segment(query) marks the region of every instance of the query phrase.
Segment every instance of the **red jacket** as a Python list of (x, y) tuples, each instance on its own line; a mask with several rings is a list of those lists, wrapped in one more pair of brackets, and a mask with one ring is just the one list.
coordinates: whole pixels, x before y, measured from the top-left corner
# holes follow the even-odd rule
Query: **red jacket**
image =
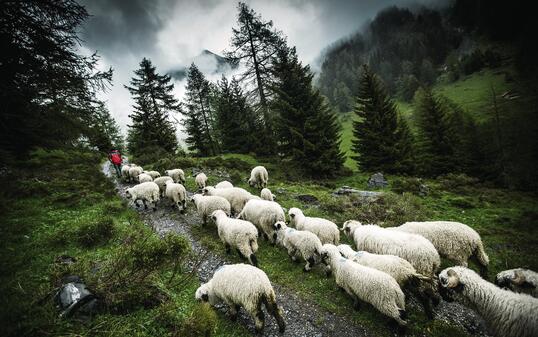
[(111, 161), (114, 165), (120, 165), (122, 162), (121, 154), (118, 152), (110, 154), (110, 157), (109, 157)]

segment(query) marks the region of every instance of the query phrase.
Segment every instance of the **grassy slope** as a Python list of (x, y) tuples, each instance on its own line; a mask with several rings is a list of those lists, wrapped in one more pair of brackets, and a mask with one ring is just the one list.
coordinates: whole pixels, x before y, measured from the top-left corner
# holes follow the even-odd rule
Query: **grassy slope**
[[(162, 305), (147, 309), (133, 307), (130, 312), (122, 314), (100, 314), (89, 322), (74, 320), (60, 319), (52, 300), (46, 297), (58, 284), (61, 268), (54, 261), (60, 254), (76, 257), (79, 266), (108, 258), (123, 247), (125, 238), (139, 231), (151, 235), (156, 235), (139, 220), (137, 213), (126, 206), (115, 193), (113, 185), (100, 172), (100, 167), (93, 161), (84, 162), (79, 168), (74, 168), (81, 163), (72, 164), (64, 163), (58, 167), (47, 167), (47, 174), (54, 182), (44, 181), (42, 177), (34, 181), (32, 173), (28, 179), (21, 179), (16, 182), (24, 190), (11, 200), (2, 200), (5, 207), (0, 213), (0, 233), (2, 240), (0, 247), (0, 261), (3, 269), (0, 275), (0, 336), (74, 335), (84, 336), (169, 336), (193, 311), (196, 305), (193, 295), (199, 284), (195, 277), (181, 287), (166, 285), (172, 270), (162, 269), (156, 277), (155, 284), (172, 297)], [(77, 239), (76, 232), (84, 226), (111, 215), (115, 224), (113, 234), (107, 241), (88, 247), (80, 244)], [(247, 330), (220, 315), (217, 319), (215, 336), (248, 336)], [(172, 308), (163, 319), (162, 308)], [(79, 200), (73, 200), (75, 194), (83, 197)], [(30, 188), (30, 192), (24, 193), (25, 186)]]

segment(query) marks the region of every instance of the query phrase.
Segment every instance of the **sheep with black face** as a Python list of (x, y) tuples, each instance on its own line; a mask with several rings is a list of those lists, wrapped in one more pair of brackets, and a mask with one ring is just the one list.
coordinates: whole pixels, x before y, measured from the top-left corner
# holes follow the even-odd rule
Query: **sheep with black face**
[(515, 269), (506, 270), (501, 272), (496, 275), (495, 283), (500, 287), (507, 288), (513, 291), (520, 293), (525, 293), (538, 298), (538, 273), (528, 269), (517, 268)]

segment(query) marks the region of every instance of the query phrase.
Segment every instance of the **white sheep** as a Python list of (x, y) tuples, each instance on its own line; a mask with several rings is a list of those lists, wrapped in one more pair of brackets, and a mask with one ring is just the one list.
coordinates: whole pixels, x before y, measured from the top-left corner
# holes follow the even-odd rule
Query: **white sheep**
[(212, 186), (206, 186), (203, 190), (203, 195), (214, 195), (223, 197), (229, 201), (231, 208), (232, 214), (239, 214), (242, 210), (247, 201), (256, 198), (247, 191), (241, 188), (236, 187), (230, 188), (221, 188), (217, 189)]
[(276, 236), (276, 242), (287, 250), (287, 252), (293, 261), (297, 261), (297, 257), (301, 257), (306, 263), (303, 270), (308, 272), (314, 266), (320, 255), (322, 244), (318, 237), (309, 231), (302, 231), (287, 227), (283, 221), (279, 221), (273, 225)]
[(158, 171), (154, 171), (155, 170), (151, 171), (146, 171), (142, 172), (145, 173), (151, 176), (153, 180), (154, 179), (155, 179), (161, 176), (161, 175)]
[(337, 225), (331, 221), (322, 218), (312, 217), (306, 217), (300, 209), (296, 208), (292, 208), (287, 212), (290, 218), (290, 222), (296, 229), (301, 230), (306, 230), (311, 232), (317, 235), (323, 244), (328, 243), (339, 245), (340, 235), (339, 230)]
[(130, 178), (129, 171), (131, 167), (136, 166), (133, 164), (126, 164), (121, 167), (121, 172), (122, 176), (125, 181), (130, 181)]
[(217, 226), (219, 238), (225, 245), (227, 254), (232, 247), (236, 249), (241, 257), (247, 258), (252, 265), (257, 266), (257, 260), (255, 254), (258, 250), (258, 246), (257, 242), (258, 232), (255, 226), (251, 222), (233, 218), (229, 218), (225, 212), (221, 210), (217, 210), (212, 213), (211, 217)]
[(126, 196), (128, 199), (132, 199), (134, 204), (138, 207), (139, 206), (137, 202), (138, 200), (142, 201), (146, 210), (148, 207), (147, 202), (153, 203), (153, 210), (156, 211), (156, 202), (160, 200), (159, 189), (158, 185), (153, 182), (146, 182), (134, 186), (125, 190)]
[(267, 276), (263, 271), (256, 267), (245, 264), (235, 264), (233, 265), (225, 265), (217, 269), (210, 281), (202, 285), (196, 290), (195, 297), (197, 300), (207, 302), (214, 306), (220, 302), (226, 303), (229, 307), (232, 320), (237, 318), (239, 307), (243, 307), (250, 315), (254, 319), (257, 332), (262, 332), (265, 322), (262, 307), (262, 303), (268, 312), (275, 317), (281, 333), (285, 332), (285, 323), (283, 317), (283, 310), (277, 305), (275, 293)]
[(439, 275), (440, 291), (443, 298), (448, 301), (457, 301), (476, 310), (484, 319), (488, 327), (495, 336), (507, 336), (530, 337), (538, 336), (538, 300), (526, 294), (521, 294), (498, 288), (497, 286), (483, 279), (473, 270), (460, 266), (446, 268)]
[(534, 271), (527, 269), (517, 268), (513, 269), (502, 271), (496, 275), (495, 283), (501, 287), (507, 288), (513, 291), (520, 293), (525, 293), (538, 298), (538, 273)]
[(330, 269), (335, 276), (336, 284), (347, 292), (353, 298), (355, 308), (358, 308), (360, 301), (369, 303), (380, 312), (390, 317), (396, 321), (400, 327), (404, 327), (407, 323), (405, 320), (406, 315), (405, 306), (405, 296), (395, 279), (390, 275), (379, 270), (358, 264), (341, 256), (336, 246), (329, 244), (324, 244), (321, 250), (321, 259), (325, 264), (330, 266)]
[(473, 258), (481, 266), (481, 275), (487, 275), (487, 267), (489, 263), (489, 259), (484, 250), (483, 244), (479, 234), (475, 230), (464, 224), (458, 222), (446, 221), (427, 221), (425, 222), (407, 222), (400, 226), (393, 228), (397, 230), (421, 235), (430, 241), (436, 249), (440, 256), (451, 260), (458, 265), (467, 267), (469, 258)]
[(139, 166), (134, 166), (129, 169), (129, 181), (138, 181), (138, 176), (143, 172), (143, 168)]
[(234, 187), (232, 183), (228, 181), (222, 181), (218, 183), (215, 186), (215, 188), (232, 188)]
[(389, 255), (375, 254), (364, 251), (355, 251), (348, 245), (342, 244), (337, 247), (342, 256), (361, 265), (379, 270), (388, 274), (394, 278), (401, 288), (413, 293), (420, 300), (425, 311), (429, 318), (433, 316), (430, 300), (437, 300), (433, 293), (433, 285), (432, 278), (417, 273), (414, 267), (406, 260), (400, 257), (393, 255)]
[(251, 171), (250, 177), (248, 181), (249, 186), (254, 187), (263, 188), (267, 186), (268, 178), (268, 173), (265, 167), (261, 166), (255, 166)]
[(195, 204), (199, 215), (203, 221), (203, 225), (207, 225), (207, 218), (210, 217), (213, 212), (217, 210), (223, 210), (227, 215), (231, 215), (231, 207), (229, 202), (225, 198), (218, 196), (205, 196), (200, 194), (196, 194), (191, 197), (191, 201)]
[(187, 192), (184, 186), (178, 183), (174, 183), (173, 181), (167, 180), (165, 183), (165, 196), (171, 200), (181, 213), (185, 213), (187, 205), (186, 204)]
[(273, 225), (277, 222), (286, 220), (284, 211), (278, 203), (272, 201), (252, 199), (247, 202), (238, 216), (238, 218), (249, 221), (256, 225), (261, 231), (264, 237), (266, 237), (271, 243), (275, 243), (274, 230)]
[(173, 180), (171, 177), (167, 176), (163, 176), (155, 179), (154, 178), (154, 182), (159, 186), (161, 197), (164, 197), (165, 186), (167, 181), (169, 181), (173, 182)]
[(165, 170), (164, 173), (166, 176), (170, 176), (174, 181), (176, 183), (178, 183), (185, 184), (185, 180), (186, 182), (184, 171), (181, 169), (171, 169), (169, 170)]
[(376, 225), (362, 225), (359, 221), (349, 220), (344, 223), (342, 229), (347, 236), (351, 237), (354, 241), (358, 250), (362, 250), (377, 254), (397, 255), (411, 263), (418, 273), (427, 276), (432, 277), (440, 266), (440, 257), (437, 251), (430, 241), (420, 235), (403, 232), (380, 227)]
[(200, 190), (206, 187), (206, 184), (208, 179), (206, 175), (202, 172), (200, 173), (198, 173), (195, 178), (195, 182)]
[(267, 188), (263, 188), (260, 193), (261, 200), (262, 199), (270, 201), (274, 201), (276, 200), (276, 196)]
[(145, 173), (142, 173), (138, 175), (138, 179), (139, 183), (148, 182), (154, 181), (153, 180), (153, 179), (150, 175)]

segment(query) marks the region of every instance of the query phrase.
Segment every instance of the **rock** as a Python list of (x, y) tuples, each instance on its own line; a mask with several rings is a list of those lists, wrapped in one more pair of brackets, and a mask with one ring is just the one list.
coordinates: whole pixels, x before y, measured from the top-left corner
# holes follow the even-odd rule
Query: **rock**
[(370, 202), (375, 201), (384, 194), (382, 192), (368, 191), (358, 190), (348, 186), (343, 186), (338, 189), (332, 193), (335, 196), (341, 196), (352, 195), (358, 197), (359, 197), (361, 202)]
[(55, 295), (55, 300), (62, 312), (59, 317), (68, 317), (77, 312), (89, 314), (95, 312), (98, 304), (95, 296), (88, 290), (86, 286), (78, 276), (74, 275), (70, 275), (63, 279), (63, 284)]
[(287, 193), (287, 190), (284, 188), (280, 187), (276, 189), (275, 192), (275, 193), (279, 194), (283, 194)]
[(371, 188), (380, 188), (389, 186), (387, 181), (384, 177), (382, 173), (379, 172), (374, 174), (369, 178), (368, 183), (368, 187)]
[(427, 196), (429, 192), (429, 187), (425, 184), (421, 183), (419, 186), (419, 193), (418, 191), (419, 196)]
[(72, 264), (76, 262), (76, 258), (66, 255), (61, 255), (56, 258), (56, 262), (60, 264), (64, 264), (68, 265)]
[(319, 202), (319, 201), (316, 197), (312, 195), (305, 194), (303, 195), (299, 195), (295, 197), (298, 200), (304, 203), (309, 204), (318, 204)]

